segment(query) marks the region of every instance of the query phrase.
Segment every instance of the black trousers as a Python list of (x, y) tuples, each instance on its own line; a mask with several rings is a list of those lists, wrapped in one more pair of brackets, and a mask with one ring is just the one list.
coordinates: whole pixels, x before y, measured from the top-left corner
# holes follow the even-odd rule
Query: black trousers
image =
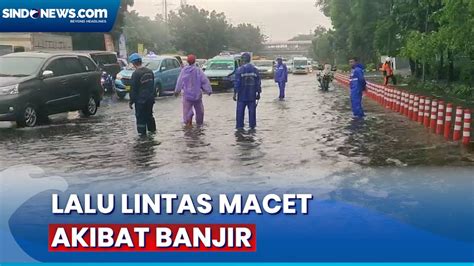
[(156, 132), (156, 125), (155, 120), (153, 116), (153, 111), (154, 101), (146, 101), (148, 102), (140, 103), (135, 103), (135, 111), (137, 126), (137, 130), (139, 134), (146, 134), (147, 130), (151, 132)]

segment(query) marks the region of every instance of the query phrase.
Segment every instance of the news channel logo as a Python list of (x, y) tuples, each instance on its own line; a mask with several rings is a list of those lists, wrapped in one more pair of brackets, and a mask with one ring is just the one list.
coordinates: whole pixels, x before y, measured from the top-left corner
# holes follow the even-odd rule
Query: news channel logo
[(85, 0), (69, 2), (54, 0), (40, 0), (30, 4), (36, 5), (31, 7), (23, 5), (21, 7), (13, 5), (18, 3), (11, 0), (8, 0), (0, 2), (0, 32), (107, 32), (111, 30), (116, 18), (120, 2), (120, 0), (103, 0), (99, 2), (94, 0)]

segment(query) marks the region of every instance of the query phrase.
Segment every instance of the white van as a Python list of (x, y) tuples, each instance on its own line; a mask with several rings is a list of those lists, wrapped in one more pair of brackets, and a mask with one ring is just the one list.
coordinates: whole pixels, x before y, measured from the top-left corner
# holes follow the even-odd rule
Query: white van
[(304, 57), (294, 57), (293, 60), (293, 74), (309, 74), (310, 72), (310, 64), (308, 58)]

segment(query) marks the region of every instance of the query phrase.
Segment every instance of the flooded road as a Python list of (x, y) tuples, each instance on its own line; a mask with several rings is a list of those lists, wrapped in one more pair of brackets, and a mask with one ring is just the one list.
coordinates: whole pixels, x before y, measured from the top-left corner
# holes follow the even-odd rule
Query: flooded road
[(455, 144), (443, 141), (440, 137), (427, 133), (425, 129), (399, 115), (389, 112), (367, 100), (365, 104), (368, 116), (365, 120), (352, 120), (347, 91), (333, 84), (331, 92), (323, 93), (318, 90), (313, 76), (290, 76), (287, 101), (277, 101), (278, 91), (274, 82), (266, 79), (263, 83), (263, 94), (257, 110), (258, 126), (255, 132), (235, 132), (235, 106), (230, 93), (219, 93), (205, 98), (205, 126), (201, 128), (185, 129), (181, 123), (181, 100), (173, 97), (159, 98), (155, 106), (155, 115), (159, 133), (144, 139), (136, 137), (134, 112), (128, 109), (127, 102), (106, 98), (97, 116), (87, 119), (79, 117), (77, 113), (64, 114), (53, 116), (50, 124), (26, 129), (8, 128), (9, 124), (3, 123), (0, 129), (0, 169), (16, 164), (33, 164), (46, 169), (68, 173), (80, 171), (87, 175), (115, 174), (121, 175), (130, 171), (143, 171), (158, 174), (189, 169), (198, 169), (203, 172), (222, 172), (231, 175), (260, 172), (265, 174), (278, 173), (290, 169), (295, 172), (304, 172), (316, 168), (321, 171), (366, 166), (457, 166), (474, 165), (473, 153)]
[[(278, 192), (308, 192), (313, 194), (316, 200), (326, 202), (343, 202), (389, 216), (431, 233), (462, 241), (474, 241), (474, 202), (473, 153), (428, 132), (422, 127), (367, 100), (365, 106), (368, 115), (365, 120), (353, 120), (349, 106), (348, 90), (333, 84), (328, 93), (319, 92), (314, 76), (290, 76), (286, 101), (278, 101), (278, 91), (273, 81), (263, 81), (263, 94), (257, 110), (258, 122), (256, 131), (235, 132), (235, 104), (230, 93), (218, 93), (205, 98), (205, 124), (203, 128), (184, 129), (181, 123), (181, 100), (173, 97), (159, 98), (155, 106), (155, 116), (158, 128), (158, 133), (141, 139), (136, 134), (134, 112), (128, 108), (128, 102), (106, 99), (96, 116), (88, 119), (80, 118), (76, 112), (53, 116), (50, 124), (35, 128), (17, 129), (2, 123), (0, 130), (0, 170), (8, 169), (3, 178), (15, 173), (26, 179), (39, 171), (22, 165), (34, 165), (46, 173), (39, 176), (61, 176), (67, 181), (69, 193), (146, 193), (169, 193)], [(50, 207), (47, 193), (24, 206), (25, 214), (46, 219)], [(357, 219), (370, 219), (361, 214)], [(22, 186), (21, 179), (14, 179)]]

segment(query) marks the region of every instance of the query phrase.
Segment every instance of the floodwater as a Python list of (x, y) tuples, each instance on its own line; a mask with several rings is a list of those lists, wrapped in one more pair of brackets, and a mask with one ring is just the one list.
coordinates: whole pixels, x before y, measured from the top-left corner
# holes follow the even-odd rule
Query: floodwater
[(369, 100), (365, 104), (368, 115), (365, 120), (354, 120), (350, 112), (347, 91), (334, 85), (329, 93), (319, 91), (313, 75), (303, 76), (290, 76), (286, 101), (277, 101), (278, 91), (272, 80), (264, 80), (262, 98), (258, 107), (258, 125), (256, 131), (235, 132), (235, 104), (230, 93), (218, 93), (204, 99), (206, 111), (204, 128), (185, 129), (181, 123), (181, 100), (174, 97), (159, 98), (155, 106), (155, 116), (158, 127), (158, 134), (144, 138), (137, 138), (134, 114), (126, 102), (106, 97), (97, 115), (91, 118), (82, 118), (76, 113), (62, 114), (53, 116), (50, 123), (36, 128), (17, 129), (6, 123), (0, 124), (0, 169), (17, 164), (31, 164), (47, 169), (63, 173), (80, 172), (85, 175), (121, 175), (131, 171), (159, 175), (173, 171), (197, 169), (202, 173), (221, 172), (231, 176), (258, 172), (266, 175), (290, 170), (294, 173), (307, 173), (316, 168), (320, 170), (343, 170), (348, 168), (370, 166), (474, 166), (474, 153), (454, 143), (446, 142), (417, 124), (409, 121), (404, 117), (384, 109)]
[[(257, 109), (258, 123), (256, 131), (235, 131), (235, 104), (230, 93), (217, 93), (209, 97), (204, 95), (205, 113), (205, 125), (201, 128), (184, 128), (181, 122), (181, 100), (174, 97), (158, 98), (154, 111), (158, 129), (157, 134), (142, 138), (137, 136), (133, 111), (128, 108), (128, 102), (110, 98), (105, 99), (97, 115), (90, 118), (82, 118), (73, 113), (52, 116), (49, 124), (33, 128), (18, 129), (5, 122), (0, 125), (0, 172), (15, 165), (32, 165), (43, 169), (47, 175), (59, 175), (66, 180), (70, 191), (74, 193), (138, 192), (211, 193), (264, 191), (269, 192), (311, 192), (317, 200), (344, 202), (384, 214), (427, 231), (458, 240), (472, 242), (474, 238), (474, 179), (473, 175), (474, 157), (473, 151), (428, 132), (425, 128), (366, 99), (365, 104), (367, 117), (361, 121), (352, 118), (347, 90), (334, 83), (327, 94), (319, 91), (314, 75), (290, 76), (286, 101), (278, 101), (278, 88), (272, 80), (263, 81), (263, 93)], [(36, 202), (30, 202), (30, 211), (37, 215), (49, 211), (49, 203), (36, 206)]]

